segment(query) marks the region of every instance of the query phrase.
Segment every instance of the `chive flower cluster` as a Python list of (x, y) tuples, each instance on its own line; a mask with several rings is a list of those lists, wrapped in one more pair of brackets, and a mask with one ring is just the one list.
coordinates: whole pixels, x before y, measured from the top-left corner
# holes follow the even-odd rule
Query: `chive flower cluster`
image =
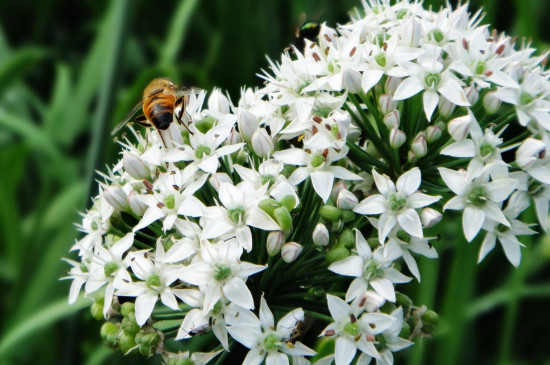
[[(92, 315), (104, 321), (100, 334), (106, 343), (126, 354), (161, 355), (166, 364), (244, 363), (249, 364), (351, 364), (393, 364), (394, 353), (414, 344), (414, 340), (433, 333), (438, 315), (404, 295), (405, 283), (422, 278), (416, 260), (417, 256), (437, 259), (438, 233), (445, 236), (444, 225), (461, 224), (465, 239), (479, 245), (479, 262), (499, 244), (513, 266), (520, 265), (522, 245), (518, 237), (547, 229), (550, 192), (550, 81), (545, 65), (546, 54), (538, 57), (528, 43), (517, 45), (515, 40), (481, 25), (481, 13), (470, 14), (466, 5), (425, 11), (420, 1), (402, 0), (393, 5), (387, 0), (369, 0), (352, 13), (349, 23), (332, 28), (322, 23), (317, 39), (305, 40), (305, 48), (287, 51), (260, 76), (266, 81), (261, 89), (244, 88), (236, 104), (219, 90), (191, 94), (185, 110), (187, 128), (174, 121), (167, 131), (129, 129), (120, 142), (122, 159), (102, 176), (99, 192), (79, 226), (82, 236), (71, 249), (79, 258), (71, 261), (69, 302), (74, 302), (81, 291), (92, 300)], [(521, 213), (534, 206), (537, 222), (522, 222)]]

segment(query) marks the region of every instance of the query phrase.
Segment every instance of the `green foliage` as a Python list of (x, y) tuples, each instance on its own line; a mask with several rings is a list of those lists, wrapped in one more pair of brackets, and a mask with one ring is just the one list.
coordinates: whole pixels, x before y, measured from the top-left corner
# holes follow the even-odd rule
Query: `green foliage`
[[(24, 1), (0, 4), (0, 281), (3, 290), (0, 300), (0, 363), (85, 364), (144, 363), (141, 358), (124, 357), (109, 350), (101, 343), (98, 326), (86, 311), (75, 315), (88, 301), (80, 299), (72, 306), (66, 305), (69, 283), (58, 280), (69, 266), (60, 260), (79, 236), (73, 224), (78, 221), (77, 211), (84, 211), (90, 204), (89, 196), (97, 193), (96, 172), (113, 161), (118, 149), (109, 137), (110, 130), (137, 102), (145, 85), (155, 76), (167, 76), (178, 82), (207, 89), (217, 86), (228, 91), (236, 102), (241, 85), (260, 86), (262, 81), (255, 74), (267, 67), (266, 54), (273, 59), (291, 42), (303, 11), (312, 20), (326, 21), (332, 25), (346, 22), (348, 10), (360, 5), (360, 1), (300, 0), (263, 1), (249, 0), (194, 0), (155, 2), (122, 0), (80, 1), (68, 10), (64, 1)], [(443, 260), (422, 260), (423, 291), (409, 294), (415, 301), (436, 309), (441, 316), (438, 331), (428, 340), (404, 353), (410, 364), (432, 363), (445, 364), (470, 363), (539, 363), (543, 360), (549, 338), (544, 324), (549, 301), (548, 256), (543, 254), (544, 245), (535, 239), (526, 239), (520, 268), (513, 271), (502, 256), (476, 265), (477, 246), (454, 244), (462, 232), (458, 229), (440, 232), (444, 238), (438, 248)], [(550, 32), (544, 21), (550, 10), (547, 0), (507, 1), (471, 1), (470, 10), (483, 5), (488, 13), (486, 21), (502, 31), (531, 38), (535, 47), (548, 48)], [(542, 338), (519, 335), (537, 330), (544, 334)], [(436, 9), (443, 1), (430, 1)]]

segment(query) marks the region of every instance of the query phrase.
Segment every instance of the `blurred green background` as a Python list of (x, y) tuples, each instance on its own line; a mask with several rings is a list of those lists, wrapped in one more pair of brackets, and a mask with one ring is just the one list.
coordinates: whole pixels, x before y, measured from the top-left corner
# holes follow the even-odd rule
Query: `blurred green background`
[[(332, 1), (250, 0), (202, 0), (169, 1), (91, 0), (69, 1), (0, 0), (0, 364), (110, 364), (159, 363), (138, 358), (127, 358), (104, 347), (99, 338), (99, 323), (92, 320), (83, 300), (72, 306), (66, 305), (69, 282), (57, 280), (69, 266), (61, 261), (78, 236), (74, 223), (79, 221), (78, 211), (84, 211), (89, 205), (91, 195), (97, 193), (96, 172), (115, 162), (118, 150), (109, 135), (112, 128), (139, 99), (144, 86), (155, 76), (168, 76), (178, 83), (209, 89), (216, 86), (228, 91), (236, 103), (242, 85), (257, 86), (262, 82), (255, 74), (267, 66), (266, 56), (276, 59), (283, 48), (290, 44), (303, 12), (309, 18), (334, 24), (347, 22), (349, 10), (361, 3), (357, 0)], [(420, 364), (496, 363), (501, 364), (550, 364), (550, 292), (549, 245), (541, 236), (523, 241), (529, 247), (523, 250), (522, 265), (516, 271), (509, 265), (499, 248), (479, 266), (475, 264), (479, 243), (464, 244), (459, 228), (445, 230), (438, 248), (442, 260), (421, 262), (422, 291), (414, 284), (409, 293), (418, 304), (425, 304), (441, 313), (441, 323), (435, 336), (398, 355), (399, 363)], [(497, 29), (519, 37), (528, 37), (538, 49), (548, 49), (550, 4), (549, 0), (478, 0), (470, 2), (470, 9), (476, 11), (482, 4), (488, 13), (484, 21)], [(443, 1), (426, 1), (437, 9)]]

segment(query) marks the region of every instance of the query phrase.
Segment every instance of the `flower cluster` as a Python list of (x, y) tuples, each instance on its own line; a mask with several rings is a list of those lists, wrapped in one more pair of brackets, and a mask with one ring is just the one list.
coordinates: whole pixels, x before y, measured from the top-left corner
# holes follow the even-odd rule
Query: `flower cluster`
[(260, 89), (244, 89), (236, 105), (216, 89), (207, 98), (204, 91), (191, 95), (185, 107), (186, 127), (174, 121), (166, 132), (151, 128), (141, 132), (129, 127), (130, 135), (119, 142), (123, 149), (121, 161), (109, 170), (79, 228), (84, 234), (71, 250), (78, 252), (78, 261), (67, 260), (72, 266), (67, 278), (72, 280), (69, 301), (74, 302), (82, 289), (93, 301), (92, 314), (106, 321), (100, 333), (106, 342), (125, 353), (161, 354), (168, 365), (242, 360), (247, 364), (303, 364), (311, 362), (344, 364), (393, 363), (393, 353), (412, 345), (415, 338), (432, 334), (438, 314), (414, 303), (400, 291), (403, 283), (422, 278), (414, 256), (437, 258), (435, 225), (452, 224), (461, 211), (464, 236), (468, 242), (480, 237), (480, 262), (499, 241), (509, 262), (519, 265), (522, 245), (517, 236), (535, 234), (533, 227), (517, 218), (534, 203), (539, 226), (546, 231), (550, 196), (550, 105), (550, 73), (543, 68), (545, 56), (533, 56), (534, 50), (484, 26), (478, 12), (471, 17), (466, 6), (443, 8), (438, 12), (423, 9), (421, 2), (371, 0), (353, 14), (350, 22), (335, 29), (322, 23), (318, 37), (282, 55), (262, 76), (266, 85)]

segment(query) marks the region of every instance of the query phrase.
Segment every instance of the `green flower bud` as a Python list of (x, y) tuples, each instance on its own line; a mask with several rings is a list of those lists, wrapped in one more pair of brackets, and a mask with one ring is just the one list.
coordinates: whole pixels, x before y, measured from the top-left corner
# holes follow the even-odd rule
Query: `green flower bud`
[(413, 301), (406, 295), (400, 292), (396, 292), (396, 303), (404, 308), (408, 308), (413, 305)]
[(101, 300), (96, 301), (91, 305), (90, 310), (91, 313), (93, 318), (97, 320), (103, 320), (104, 318), (103, 311), (104, 307), (103, 298), (99, 299)]
[(118, 324), (109, 321), (104, 323), (101, 327), (100, 331), (100, 335), (104, 342), (110, 346), (116, 346), (117, 342), (117, 339), (120, 332), (120, 328)]
[(411, 329), (410, 325), (406, 322), (405, 323), (404, 321), (403, 326), (399, 335), (399, 337), (407, 339), (410, 335), (411, 333)]
[(148, 357), (152, 356), (153, 354), (153, 347), (151, 346), (143, 345), (139, 345), (139, 351), (143, 356)]
[(292, 195), (288, 195), (284, 197), (283, 198), (280, 203), (282, 207), (283, 206), (287, 208), (286, 209), (290, 212), (293, 210), (296, 204), (296, 198)]
[(391, 313), (397, 308), (395, 304), (388, 301), (387, 301), (380, 307), (380, 311), (383, 313), (389, 314)]
[(131, 337), (134, 337), (140, 330), (140, 329), (139, 325), (135, 322), (135, 317), (133, 320), (127, 317), (124, 317), (121, 322), (121, 327), (125, 334), (133, 336)]
[(280, 207), (280, 204), (275, 200), (271, 198), (261, 200), (258, 206), (261, 209), (265, 212), (272, 217), (274, 217), (274, 212), (276, 208)]
[(353, 211), (349, 210), (344, 210), (342, 211), (341, 212), (342, 216), (341, 218), (344, 223), (347, 223), (355, 220), (356, 216), (356, 215)]
[(355, 245), (355, 236), (351, 228), (347, 228), (343, 230), (338, 238), (338, 244), (343, 246), (349, 249), (354, 247)]
[(124, 354), (127, 355), (133, 352), (135, 352), (138, 350), (135, 348), (136, 344), (135, 341), (134, 336), (123, 332), (123, 333), (120, 334), (118, 341), (120, 351)]
[(425, 326), (427, 324), (433, 325), (437, 325), (439, 320), (439, 316), (436, 312), (431, 310), (427, 310), (422, 316), (421, 318)]
[(320, 216), (324, 219), (328, 221), (333, 222), (337, 221), (341, 218), (342, 212), (341, 210), (336, 207), (329, 205), (325, 205), (320, 208)]
[(424, 334), (429, 335), (433, 334), (433, 333), (435, 330), (435, 326), (428, 324), (424, 324), (421, 330)]
[(326, 254), (325, 258), (328, 263), (333, 263), (344, 259), (350, 256), (350, 250), (343, 246), (338, 245), (333, 247), (326, 253)]
[(292, 219), (289, 212), (286, 207), (282, 206), (275, 209), (274, 212), (273, 216), (278, 225), (280, 226), (283, 231), (290, 230), (292, 227)]

